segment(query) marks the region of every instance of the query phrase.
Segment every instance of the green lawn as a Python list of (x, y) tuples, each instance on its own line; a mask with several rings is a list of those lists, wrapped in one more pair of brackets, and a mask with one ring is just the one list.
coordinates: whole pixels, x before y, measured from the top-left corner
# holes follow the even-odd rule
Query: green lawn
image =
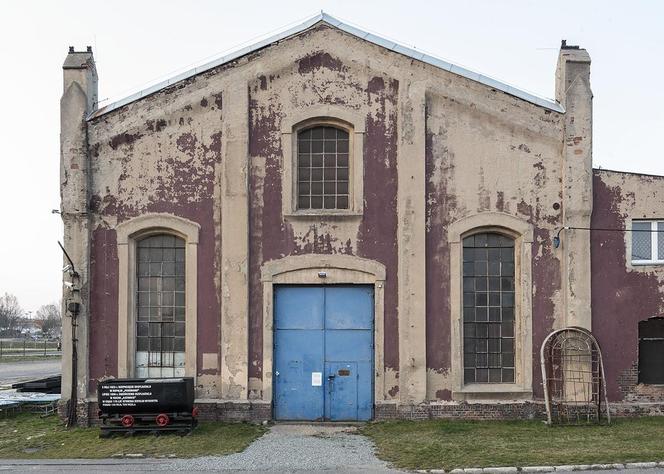
[(398, 467), (410, 469), (449, 469), (465, 467), (520, 466), (577, 464), (653, 461), (664, 461), (664, 417), (653, 418), (621, 419), (607, 426), (562, 426), (549, 427), (540, 421), (482, 422), (444, 421), (445, 420), (379, 422), (366, 425), (361, 431), (375, 441), (378, 456)]
[(242, 451), (254, 440), (264, 434), (264, 428), (253, 424), (205, 422), (201, 423), (189, 436), (182, 437), (170, 434), (157, 437), (150, 435), (136, 435), (132, 437), (117, 436), (107, 439), (99, 439), (99, 428), (78, 428), (67, 431), (55, 415), (43, 418), (33, 414), (21, 414), (14, 417), (0, 418), (0, 458), (106, 458), (118, 454), (141, 454), (150, 457), (174, 455), (178, 457), (190, 457), (206, 455), (222, 455)]

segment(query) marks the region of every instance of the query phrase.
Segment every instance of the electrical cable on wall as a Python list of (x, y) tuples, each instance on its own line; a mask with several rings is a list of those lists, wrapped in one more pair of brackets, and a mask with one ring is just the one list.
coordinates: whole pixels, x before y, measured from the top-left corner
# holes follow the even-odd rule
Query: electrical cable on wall
[(560, 239), (560, 235), (563, 230), (584, 230), (591, 231), (614, 232), (630, 232), (651, 233), (660, 232), (664, 234), (664, 230), (642, 229), (644, 230), (624, 229), (602, 228), (586, 227), (562, 226), (557, 232), (553, 239), (553, 245), (555, 248), (559, 248), (561, 242)]
[(66, 426), (69, 428), (76, 426), (77, 422), (77, 406), (78, 402), (77, 397), (77, 362), (78, 358), (77, 351), (77, 316), (80, 311), (80, 301), (79, 274), (76, 270), (73, 262), (62, 244), (58, 241), (60, 247), (66, 258), (69, 263), (63, 268), (63, 272), (68, 272), (71, 278), (71, 282), (65, 282), (65, 284), (70, 290), (70, 298), (67, 298), (65, 307), (67, 312), (71, 315), (72, 342), (71, 349), (71, 390), (70, 397), (67, 408), (67, 421)]

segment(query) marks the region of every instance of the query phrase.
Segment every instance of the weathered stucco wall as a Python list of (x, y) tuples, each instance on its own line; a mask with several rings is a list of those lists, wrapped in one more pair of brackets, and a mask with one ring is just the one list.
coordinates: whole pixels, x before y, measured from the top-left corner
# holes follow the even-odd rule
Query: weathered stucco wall
[[(451, 366), (457, 363), (451, 351), (451, 285), (448, 226), (462, 218), (495, 211), (531, 225), (534, 234), (527, 271), (532, 273), (532, 307), (525, 312), (532, 320), (532, 386), (536, 396), (541, 396), (538, 349), (548, 331), (565, 323), (560, 250), (552, 249), (551, 240), (563, 219), (564, 116), (462, 77), (362, 41), (322, 24), (311, 30), (184, 81), (87, 122), (91, 167), (90, 211), (92, 225), (91, 274), (90, 391), (98, 378), (117, 375), (118, 319), (118, 258), (115, 246), (115, 226), (144, 213), (171, 213), (199, 224), (197, 350), (198, 397), (212, 399), (270, 399), (263, 389), (267, 368), (263, 366), (263, 287), (260, 268), (268, 261), (299, 254), (348, 254), (380, 262), (386, 269), (383, 331), (385, 400), (414, 403), (426, 400), (445, 401), (452, 399)], [(327, 105), (361, 118), (363, 169), (363, 209), (355, 216), (296, 216), (283, 214), (284, 149), (291, 135), (283, 128), (306, 110)], [(229, 195), (247, 205), (229, 208), (221, 204)], [(226, 231), (247, 228), (245, 240)], [(401, 163), (416, 163), (420, 156), (425, 166), (399, 167)], [(248, 293), (246, 308), (234, 297)], [(227, 264), (224, 253), (230, 249), (235, 257)]]
[[(452, 86), (438, 93), (431, 93), (427, 101), (427, 320), (428, 399), (451, 400), (451, 383), (448, 378), (452, 362), (450, 351), (450, 304), (450, 261), (447, 228), (453, 222), (467, 216), (491, 211), (505, 213), (533, 224), (535, 237), (532, 246), (532, 262), (533, 300), (532, 306), (533, 358), (537, 358), (540, 343), (552, 328), (560, 325), (562, 312), (560, 294), (560, 262), (551, 245), (551, 239), (561, 221), (561, 146), (562, 127), (561, 116), (499, 94), (489, 92), (469, 94), (462, 88)], [(541, 395), (539, 366), (536, 362), (533, 366), (534, 384), (537, 395)]]
[(90, 380), (106, 376), (117, 376), (117, 364), (112, 361), (114, 354), (117, 361), (117, 331), (118, 269), (114, 227), (127, 219), (151, 212), (172, 213), (201, 225), (198, 249), (198, 372), (202, 387), (208, 375), (207, 383), (201, 395), (216, 395), (219, 362), (203, 364), (203, 353), (219, 354), (219, 234), (218, 171), (221, 149), (221, 91), (197, 91), (193, 84), (184, 96), (175, 92), (179, 87), (155, 96), (90, 124), (89, 133), (91, 156), (92, 183), (90, 210), (93, 215), (93, 232), (91, 268), (94, 290), (91, 315), (94, 327), (91, 333)]
[(631, 263), (630, 234), (623, 229), (631, 229), (632, 219), (662, 219), (664, 206), (664, 177), (600, 170), (594, 170), (594, 210), (591, 224), (594, 229), (611, 229), (611, 231), (593, 230), (591, 238), (593, 330), (601, 346), (605, 365), (608, 396), (611, 401), (626, 400), (664, 401), (664, 392), (661, 388), (637, 385), (638, 339), (638, 322), (653, 316), (661, 315), (664, 310), (664, 266), (636, 266)]

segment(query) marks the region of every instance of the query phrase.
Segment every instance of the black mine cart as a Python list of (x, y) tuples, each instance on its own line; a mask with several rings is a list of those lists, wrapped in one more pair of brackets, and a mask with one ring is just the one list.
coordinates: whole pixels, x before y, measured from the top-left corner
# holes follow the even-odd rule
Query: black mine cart
[(190, 433), (197, 424), (198, 411), (194, 404), (194, 382), (192, 377), (176, 378), (115, 379), (98, 382), (98, 403), (102, 437), (115, 433), (132, 434), (138, 432), (150, 432), (156, 434), (163, 432), (175, 432), (182, 435)]

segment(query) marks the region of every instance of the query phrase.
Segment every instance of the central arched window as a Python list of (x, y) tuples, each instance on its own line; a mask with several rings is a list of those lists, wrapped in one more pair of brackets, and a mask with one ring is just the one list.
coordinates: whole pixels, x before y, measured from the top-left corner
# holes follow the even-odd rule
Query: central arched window
[(512, 238), (496, 233), (479, 233), (463, 238), (463, 339), (464, 383), (515, 383), (515, 242)]
[(349, 209), (349, 131), (340, 128), (327, 125), (325, 126), (316, 126), (300, 130), (297, 134), (297, 208), (302, 210), (319, 209), (338, 209), (345, 210)]
[(137, 313), (136, 328), (135, 377), (177, 377), (185, 375), (185, 242), (182, 238), (168, 234), (150, 235), (138, 241), (136, 247), (137, 266), (136, 305)]

